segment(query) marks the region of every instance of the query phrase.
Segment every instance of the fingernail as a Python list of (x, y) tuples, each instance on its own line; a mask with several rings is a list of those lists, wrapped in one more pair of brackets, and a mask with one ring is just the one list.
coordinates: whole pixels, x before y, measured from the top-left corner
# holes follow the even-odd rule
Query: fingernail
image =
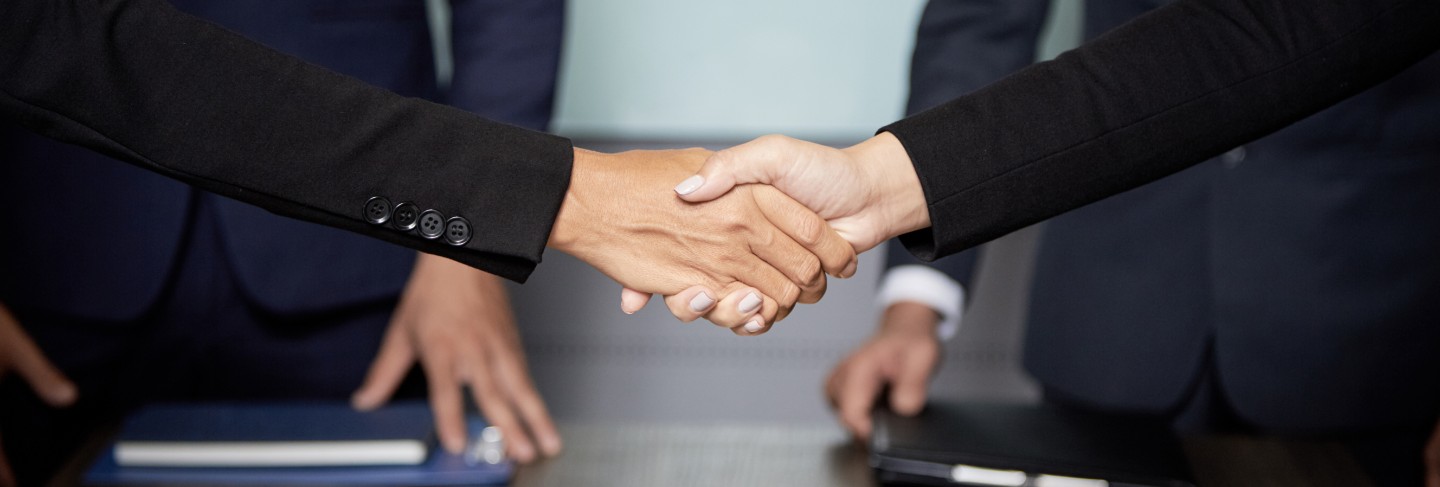
[(749, 322), (744, 326), (744, 330), (750, 333), (757, 333), (764, 329), (764, 325), (760, 320), (756, 319)]
[(849, 263), (846, 268), (842, 271), (842, 275), (839, 277), (846, 278), (852, 277), (857, 272), (858, 268), (858, 260), (854, 260)]
[(693, 192), (702, 186), (706, 180), (700, 175), (693, 175), (683, 181), (673, 189), (680, 195), (687, 195)]
[(759, 308), (763, 300), (759, 296), (752, 292), (751, 292), (740, 302), (738, 308), (740, 313), (747, 314), (752, 312)]
[(692, 299), (689, 304), (690, 309), (695, 312), (703, 312), (711, 307), (714, 303), (714, 299), (710, 297), (707, 293), (702, 292), (693, 298)]

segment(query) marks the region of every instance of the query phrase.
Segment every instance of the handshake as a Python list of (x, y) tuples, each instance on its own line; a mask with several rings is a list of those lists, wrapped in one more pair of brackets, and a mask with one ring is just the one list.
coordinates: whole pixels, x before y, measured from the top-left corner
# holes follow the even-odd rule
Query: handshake
[(660, 294), (675, 317), (687, 322), (703, 317), (740, 335), (761, 335), (799, 303), (818, 303), (826, 289), (826, 275), (847, 279), (856, 273), (857, 255), (894, 236), (930, 226), (926, 202), (916, 173), (900, 141), (887, 132), (842, 150), (780, 136), (768, 136), (718, 152), (696, 149), (603, 154), (577, 148), (569, 187), (547, 245), (577, 257), (624, 285), (620, 306), (627, 314), (640, 310), (654, 294)]

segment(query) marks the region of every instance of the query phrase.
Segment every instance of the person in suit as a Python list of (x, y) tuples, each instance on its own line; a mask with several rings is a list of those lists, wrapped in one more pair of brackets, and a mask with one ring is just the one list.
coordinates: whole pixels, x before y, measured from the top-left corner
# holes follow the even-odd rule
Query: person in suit
[[(546, 244), (577, 256), (639, 292), (683, 293), (687, 282), (714, 289), (737, 284), (754, 261), (733, 249), (745, 248), (747, 232), (720, 232), (714, 255), (654, 245), (656, 237), (594, 208), (647, 209), (669, 222), (694, 223), (696, 218), (714, 218), (706, 225), (671, 228), (673, 235), (749, 225), (719, 216), (739, 210), (764, 220), (766, 188), (734, 182), (771, 183), (825, 218), (860, 251), (900, 234), (912, 251), (927, 258), (945, 255), (1114, 193), (1148, 182), (1281, 127), (1384, 80), (1437, 49), (1440, 38), (1431, 28), (1440, 7), (1420, 0), (1328, 2), (1299, 10), (1283, 1), (1183, 0), (1127, 25), (1056, 61), (1017, 74), (987, 89), (883, 128), (880, 135), (843, 151), (774, 136), (716, 154), (684, 153), (602, 155), (576, 150), (563, 140), (509, 128), (393, 96), (301, 66), (143, 1), (55, 6), (33, 0), (10, 3), (0, 63), (20, 76), (4, 79), (4, 106), (25, 125), (267, 208), (440, 254), (519, 280), (533, 268)], [(726, 294), (713, 308), (726, 326), (738, 327), (757, 313), (768, 323), (802, 295), (818, 299), (812, 273), (791, 276), (770, 268), (777, 304), (743, 292)], [(388, 204), (395, 195), (432, 197), (438, 214), (470, 215), (442, 231), (451, 247), (381, 227), (391, 216)], [(674, 188), (684, 202), (717, 201), (694, 213), (647, 193), (667, 177), (681, 178), (699, 171)], [(220, 51), (235, 53), (224, 64), (204, 61), (171, 67), (166, 60)], [(419, 171), (398, 170), (384, 161), (425, 153), (428, 163)], [(123, 125), (118, 112), (158, 115), (142, 128)], [(117, 62), (150, 78), (140, 83), (125, 70), (93, 68), (94, 60)], [(851, 260), (816, 257), (833, 276)], [(819, 241), (761, 226), (760, 237), (786, 233), (799, 245)], [(483, 228), (505, 229), (492, 235), (474, 232), (469, 219), (484, 213)], [(1182, 77), (1176, 62), (1189, 62), (1208, 76)], [(250, 103), (282, 94), (299, 107)], [(685, 300), (666, 299), (673, 313), (686, 316)], [(303, 186), (339, 173), (347, 179), (326, 185)], [(738, 294), (737, 303), (755, 303), (747, 312), (725, 302)], [(338, 113), (354, 117), (316, 121), (316, 115)], [(344, 144), (312, 142), (339, 133)], [(207, 144), (173, 144), (190, 134)], [(252, 160), (275, 171), (251, 174)], [(436, 148), (444, 140), (468, 142), (459, 146)], [(520, 196), (536, 205), (505, 204)], [(433, 213), (426, 231), (442, 227)]]
[[(424, 365), (442, 444), (454, 451), (464, 444), (462, 385), (469, 385), (483, 414), (506, 434), (511, 456), (523, 461), (558, 452), (560, 439), (527, 373), (502, 286), (494, 276), (442, 259), (344, 232), (283, 217), (8, 126), (0, 134), (0, 202), (21, 206), (40, 200), (63, 202), (46, 212), (26, 212), (15, 223), (26, 232), (7, 232), (0, 242), (0, 301), (16, 311), (6, 326), (22, 323), (64, 373), (80, 383), (80, 402), (66, 413), (46, 414), (24, 387), (7, 387), (3, 432), (22, 484), (38, 483), (73, 445), (74, 436), (110, 416), (148, 401), (270, 397), (346, 397), (354, 390), (357, 407), (372, 408), (386, 401), (417, 361)], [(563, 22), (563, 2), (452, 1), (454, 75), (445, 90), (438, 83), (425, 2), (387, 0), (295, 2), (174, 0), (177, 9), (202, 17), (271, 47), (401, 94), (445, 103), (495, 119), (542, 131), (548, 124), (552, 109)], [(107, 239), (53, 239), (79, 220)], [(59, 385), (53, 373), (39, 382)]]
[[(818, 269), (841, 275), (854, 260), (827, 247), (825, 231), (764, 226), (715, 244), (714, 254), (736, 257), (694, 260), (695, 250), (646, 244), (696, 228), (672, 227), (663, 236), (626, 226), (634, 221), (590, 218), (596, 208), (650, 208), (648, 217), (697, 223), (672, 202), (645, 199), (660, 176), (700, 167), (672, 189), (686, 202), (723, 201), (693, 215), (713, 219), (705, 228), (727, 228), (723, 206), (762, 212), (757, 197), (781, 205), (794, 201), (739, 182), (772, 183), (846, 233), (855, 248), (864, 251), (897, 234), (923, 259), (947, 255), (1032, 223), (1161, 177), (1295, 121), (1389, 78), (1440, 47), (1440, 36), (1425, 26), (1440, 13), (1424, 0), (1342, 1), (1302, 10), (1279, 1), (1185, 0), (1163, 7), (1058, 59), (1009, 77), (987, 89), (887, 126), (866, 142), (841, 151), (774, 135), (693, 162), (699, 151), (608, 155), (574, 149), (566, 141), (419, 103), (305, 65), (149, 1), (62, 5), (26, 0), (5, 4), (3, 108), (26, 127), (275, 211), (436, 253), (514, 280), (524, 280), (547, 246), (574, 254), (639, 293), (669, 293), (666, 304), (682, 320), (703, 315), (724, 326), (762, 329), (803, 297), (815, 301), (823, 290)], [(393, 195), (434, 197), (420, 230), (407, 229), (412, 211), (404, 211), (400, 233), (387, 229)], [(711, 290), (741, 283), (742, 273), (763, 284), (713, 299)], [(409, 154), (426, 155), (420, 171), (404, 171), (393, 164)], [(483, 214), (503, 232), (475, 232), (470, 220)], [(1187, 62), (1209, 76), (1182, 77), (1178, 62)], [(797, 246), (816, 254), (794, 266)], [(133, 126), (121, 122), (139, 112), (149, 123)], [(1041, 191), (1044, 199), (1013, 191), (1017, 186)], [(665, 167), (634, 164), (643, 159), (670, 161)], [(328, 184), (305, 185), (337, 174), (346, 178)], [(634, 237), (620, 244), (593, 235)], [(804, 210), (786, 209), (786, 214), (807, 219)], [(506, 204), (521, 196), (537, 205)], [(1218, 56), (1217, 45), (1230, 48), (1232, 56)], [(1030, 134), (1017, 145), (1014, 133)], [(210, 54), (229, 53), (221, 63)]]
[[(1440, 310), (1440, 261), (1433, 256), (1440, 243), (1440, 165), (1440, 136), (1440, 58), (1429, 57), (1397, 77), (1282, 130), (1150, 184), (1052, 218), (1045, 226), (1035, 267), (1024, 353), (1026, 368), (1042, 387), (1047, 401), (1089, 409), (1163, 415), (1184, 432), (1243, 431), (1345, 440), (1373, 478), (1385, 485), (1418, 485), (1422, 470), (1422, 446), (1436, 428), (1440, 392), (1425, 385), (1440, 381), (1440, 329), (1430, 325)], [(875, 336), (836, 366), (825, 387), (845, 426), (860, 437), (868, 437), (872, 404), (887, 390), (890, 407), (908, 415), (920, 411), (943, 338), (955, 334), (978, 253), (973, 249), (926, 265), (892, 242), (879, 295), (885, 313)], [(909, 113), (917, 113), (979, 89), (1031, 63), (1049, 1), (931, 0), (919, 25), (912, 68)], [(1094, 38), (1166, 1), (1092, 0), (1085, 3), (1085, 37)]]
[(611, 155), (578, 149), (563, 138), (496, 122), (460, 110), (396, 94), (269, 49), (154, 0), (103, 3), (20, 1), (3, 4), (0, 103), (8, 118), (47, 137), (81, 145), (210, 191), (285, 215), (356, 232), (463, 263), (523, 283), (547, 247), (572, 254), (626, 286), (626, 310), (655, 292), (664, 295), (671, 312), (684, 321), (703, 317), (743, 335), (760, 334), (798, 302), (814, 302), (824, 293), (824, 272), (837, 276), (854, 265), (854, 252), (806, 208), (768, 188), (749, 188), (719, 204), (698, 207), (678, 202), (668, 194), (671, 179), (700, 167), (706, 150), (639, 151)]

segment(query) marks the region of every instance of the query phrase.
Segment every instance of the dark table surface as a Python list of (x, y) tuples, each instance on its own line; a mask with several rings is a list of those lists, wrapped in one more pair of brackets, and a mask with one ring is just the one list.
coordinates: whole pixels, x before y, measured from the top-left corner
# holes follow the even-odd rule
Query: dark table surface
[[(818, 425), (768, 424), (612, 424), (565, 424), (560, 427), (567, 446), (562, 456), (520, 468), (512, 486), (694, 486), (776, 485), (793, 486), (875, 486), (865, 452), (837, 427)], [(1361, 486), (1370, 485), (1346, 450), (1335, 444), (1234, 436), (1185, 438), (1184, 446), (1199, 486)], [(89, 448), (79, 454), (51, 485), (77, 485), (89, 462), (105, 447), (111, 434), (99, 434)]]

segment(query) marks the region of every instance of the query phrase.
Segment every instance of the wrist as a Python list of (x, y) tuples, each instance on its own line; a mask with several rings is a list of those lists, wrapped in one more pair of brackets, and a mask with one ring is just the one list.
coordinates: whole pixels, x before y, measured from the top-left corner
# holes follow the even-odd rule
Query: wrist
[(553, 248), (573, 256), (584, 234), (583, 226), (585, 206), (582, 196), (591, 184), (593, 176), (593, 168), (599, 153), (575, 147), (570, 181), (547, 242), (547, 247)]
[(922, 303), (909, 301), (899, 301), (887, 307), (884, 313), (880, 333), (919, 334), (930, 337), (937, 337), (937, 329), (942, 317), (937, 311)]
[(872, 217), (886, 239), (925, 228), (930, 227), (930, 217), (924, 191), (912, 162), (903, 145), (894, 135), (888, 132), (883, 132), (861, 143), (843, 150), (859, 162), (862, 169), (867, 171), (867, 178), (874, 183), (871, 196)]

